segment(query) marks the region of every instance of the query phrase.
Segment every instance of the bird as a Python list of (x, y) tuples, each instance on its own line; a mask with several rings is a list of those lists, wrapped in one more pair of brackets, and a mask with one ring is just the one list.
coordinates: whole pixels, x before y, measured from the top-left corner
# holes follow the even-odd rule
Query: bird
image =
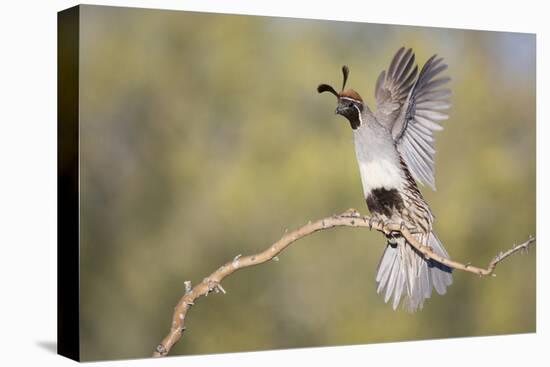
[[(346, 118), (352, 130), (355, 150), (365, 201), (373, 220), (383, 223), (393, 222), (405, 226), (416, 240), (444, 258), (450, 257), (433, 229), (434, 216), (417, 184), (426, 185), (435, 191), (434, 166), (434, 132), (442, 130), (441, 121), (448, 118), (446, 111), (450, 106), (451, 89), (443, 87), (451, 78), (441, 75), (448, 67), (436, 53), (430, 57), (420, 70), (415, 61), (415, 54), (411, 48), (400, 47), (394, 55), (387, 69), (379, 73), (374, 90), (376, 110), (372, 111), (354, 89), (345, 89), (350, 70), (347, 65), (342, 66), (343, 81), (341, 91), (337, 92), (329, 84), (320, 84), (317, 88), (318, 93), (329, 92), (337, 97), (336, 114)], [(376, 270), (377, 293), (383, 295), (385, 304), (391, 300), (392, 309), (396, 310), (400, 303), (406, 311), (412, 312), (422, 309), (425, 300), (430, 298), (433, 288), (440, 295), (445, 294), (452, 281), (452, 268), (428, 258), (417, 250), (396, 230), (385, 235), (385, 246)]]

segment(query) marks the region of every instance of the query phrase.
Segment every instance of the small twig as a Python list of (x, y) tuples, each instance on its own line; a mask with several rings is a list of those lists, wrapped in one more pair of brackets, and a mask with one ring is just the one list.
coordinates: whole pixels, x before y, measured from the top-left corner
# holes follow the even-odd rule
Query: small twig
[(401, 223), (383, 223), (366, 216), (362, 216), (354, 209), (350, 209), (339, 215), (335, 215), (317, 221), (311, 222), (293, 231), (285, 230), (284, 236), (264, 251), (254, 255), (246, 256), (238, 255), (232, 260), (223, 265), (192, 288), (190, 280), (185, 282), (185, 293), (176, 306), (172, 319), (172, 325), (168, 334), (155, 349), (153, 356), (158, 357), (167, 355), (173, 346), (181, 337), (185, 328), (184, 324), (187, 312), (197, 298), (208, 295), (212, 291), (225, 294), (226, 292), (220, 283), (223, 279), (239, 269), (261, 264), (273, 259), (277, 261), (279, 254), (295, 241), (318, 231), (341, 226), (358, 227), (363, 227), (380, 231), (386, 234), (393, 232), (400, 232), (412, 246), (424, 255), (427, 259), (431, 259), (455, 269), (461, 270), (483, 276), (492, 275), (497, 264), (512, 255), (520, 251), (527, 251), (530, 245), (536, 240), (531, 235), (525, 242), (497, 255), (489, 264), (487, 268), (473, 267), (469, 262), (465, 264), (439, 256), (428, 247), (418, 242), (412, 235), (408, 228)]
[(190, 293), (192, 289), (192, 285), (191, 281), (185, 281), (184, 284), (185, 290), (185, 294), (186, 294)]
[(474, 266), (469, 262), (465, 264), (445, 258), (435, 253), (427, 246), (421, 244), (412, 236), (408, 229), (404, 227), (400, 229), (398, 224), (391, 223), (384, 226), (385, 232), (390, 231), (400, 232), (407, 240), (411, 245), (427, 257), (452, 268), (484, 276), (492, 275), (498, 263), (519, 251), (528, 251), (529, 246), (535, 241), (535, 237), (530, 235), (526, 241), (519, 245), (515, 246), (508, 250), (500, 253), (495, 257), (493, 259), (486, 268), (481, 268)]

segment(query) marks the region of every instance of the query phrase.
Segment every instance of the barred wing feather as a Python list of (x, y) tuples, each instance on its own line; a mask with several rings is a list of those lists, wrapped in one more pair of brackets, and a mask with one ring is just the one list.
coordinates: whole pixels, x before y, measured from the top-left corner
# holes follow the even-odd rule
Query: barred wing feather
[(433, 55), (424, 65), (417, 78), (413, 83), (417, 70), (416, 66), (411, 72), (414, 55), (411, 49), (405, 51), (402, 47), (394, 57), (386, 75), (385, 71), (380, 74), (375, 93), (378, 105), (376, 116), (379, 122), (386, 125), (390, 129), (398, 150), (415, 179), (435, 190), (434, 167), (434, 157), (435, 153), (433, 132), (443, 130), (439, 122), (449, 117), (444, 111), (450, 107), (448, 99), (451, 93), (450, 89), (440, 88), (451, 79), (447, 77), (438, 77), (447, 67), (437, 55)]

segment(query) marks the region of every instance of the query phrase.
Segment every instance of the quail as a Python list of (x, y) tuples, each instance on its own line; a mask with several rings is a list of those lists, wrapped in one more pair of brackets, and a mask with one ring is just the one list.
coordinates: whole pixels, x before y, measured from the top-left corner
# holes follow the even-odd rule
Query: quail
[[(336, 113), (346, 118), (351, 127), (364, 195), (368, 209), (376, 220), (387, 222), (396, 222), (407, 227), (415, 239), (439, 255), (449, 259), (448, 254), (433, 230), (434, 217), (417, 184), (424, 184), (435, 190), (434, 169), (434, 132), (443, 129), (439, 122), (448, 118), (445, 110), (449, 108), (450, 89), (441, 87), (451, 79), (440, 74), (448, 68), (441, 57), (434, 55), (426, 61), (420, 72), (412, 49), (402, 47), (395, 53), (388, 68), (380, 73), (375, 88), (376, 110), (372, 112), (355, 90), (346, 88), (349, 72), (348, 66), (342, 66), (343, 78), (342, 90), (338, 93), (329, 84), (320, 84), (317, 89), (319, 93), (328, 92), (337, 97)], [(382, 294), (386, 303), (391, 300), (394, 311), (401, 302), (405, 309), (412, 312), (422, 308), (424, 301), (431, 296), (432, 288), (441, 295), (446, 294), (446, 289), (452, 282), (452, 269), (432, 259), (427, 259), (407, 242), (400, 232), (393, 232), (386, 235), (386, 245), (376, 271), (377, 292)]]

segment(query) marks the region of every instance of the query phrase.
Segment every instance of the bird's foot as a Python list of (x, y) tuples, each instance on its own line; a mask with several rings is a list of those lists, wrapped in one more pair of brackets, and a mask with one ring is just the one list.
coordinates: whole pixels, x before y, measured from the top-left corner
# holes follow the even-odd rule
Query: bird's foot
[(370, 217), (368, 221), (369, 229), (373, 230), (372, 229), (373, 227), (387, 235), (389, 235), (392, 231), (387, 227), (394, 223), (380, 216), (376, 215), (371, 217)]
[(392, 237), (397, 237), (401, 236), (404, 230), (410, 230), (410, 226), (409, 228), (404, 220), (400, 220), (399, 223), (399, 228), (398, 230), (392, 229), (388, 229), (388, 227), (393, 227), (394, 229), (397, 222), (386, 221), (384, 224), (385, 231), (388, 231)]
[[(374, 215), (369, 218), (368, 223), (369, 229), (372, 230), (373, 226), (378, 227), (379, 227), (383, 226), (384, 220), (378, 216)], [(377, 227), (376, 229), (378, 229)]]

